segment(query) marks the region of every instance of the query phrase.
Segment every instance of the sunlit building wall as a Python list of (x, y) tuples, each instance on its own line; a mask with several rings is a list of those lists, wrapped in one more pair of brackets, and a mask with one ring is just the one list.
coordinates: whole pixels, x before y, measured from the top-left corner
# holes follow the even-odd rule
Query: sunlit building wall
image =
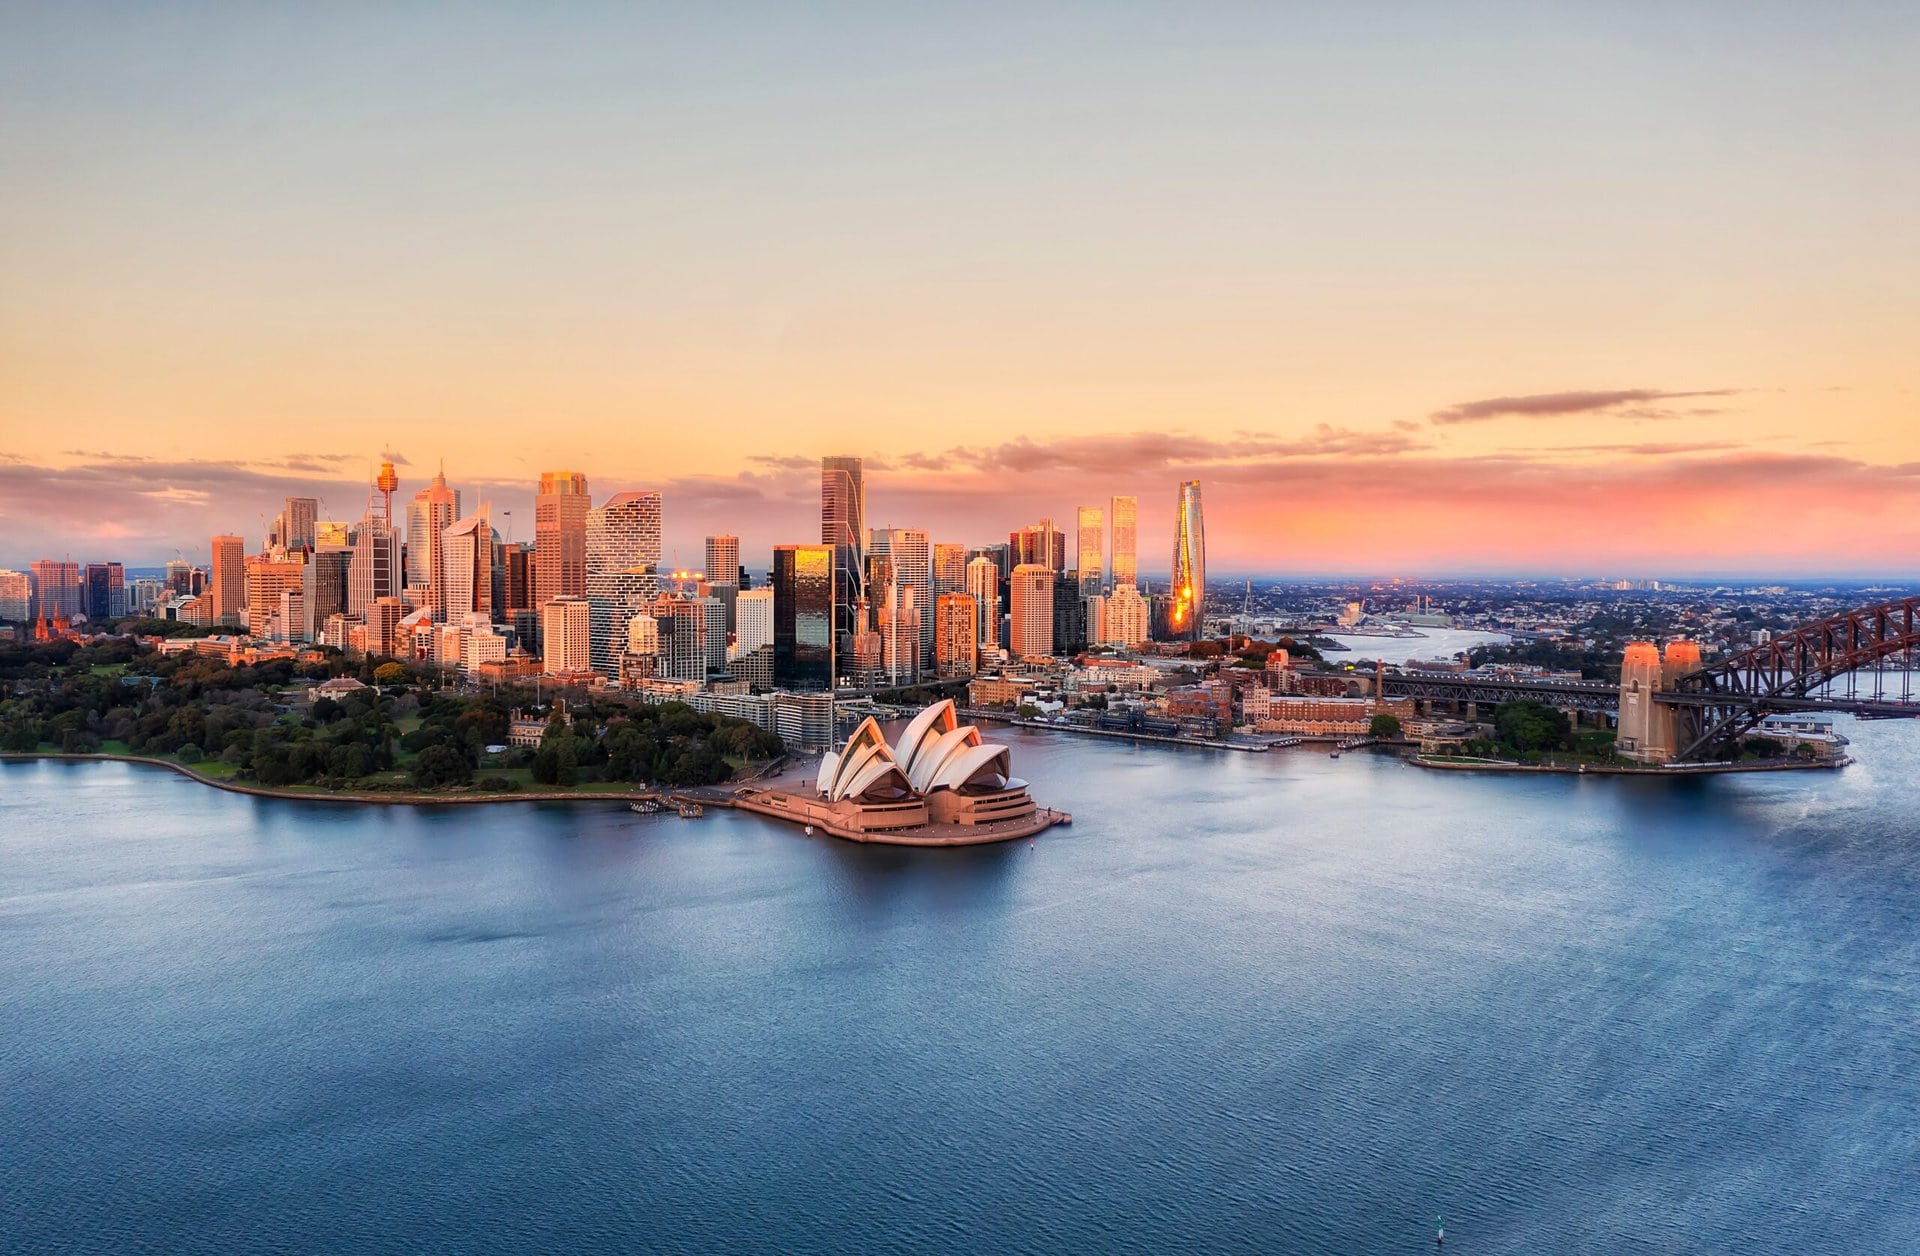
[(583, 597), (586, 592), (586, 522), (591, 503), (586, 476), (573, 471), (552, 471), (541, 474), (535, 504), (535, 607), (540, 607), (556, 597)]
[(1082, 597), (1098, 595), (1104, 590), (1104, 571), (1106, 540), (1103, 509), (1096, 506), (1080, 506), (1076, 512), (1076, 527), (1077, 569)]
[(1048, 658), (1053, 653), (1053, 593), (1055, 572), (1050, 566), (1034, 563), (1021, 563), (1013, 569), (1009, 590), (1011, 622), (1010, 649), (1019, 658)]
[(970, 560), (967, 567), (967, 590), (976, 602), (976, 621), (979, 645), (991, 647), (997, 646), (1000, 615), (999, 570), (997, 562), (991, 557), (983, 555)]
[(777, 545), (773, 558), (775, 680), (782, 687), (818, 689), (830, 687), (834, 679), (836, 622), (835, 593), (838, 576), (834, 545)]
[(1123, 585), (1137, 586), (1137, 530), (1138, 498), (1131, 496), (1115, 496), (1110, 501), (1109, 514), (1111, 557), (1110, 568), (1112, 587), (1117, 588)]

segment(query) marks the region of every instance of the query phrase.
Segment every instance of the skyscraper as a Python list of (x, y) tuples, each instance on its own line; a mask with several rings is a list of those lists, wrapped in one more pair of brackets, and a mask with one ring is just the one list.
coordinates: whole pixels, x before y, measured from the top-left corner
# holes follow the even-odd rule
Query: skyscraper
[(84, 609), (89, 618), (96, 620), (114, 618), (126, 614), (124, 567), (118, 562), (86, 564), (84, 578)]
[(821, 542), (833, 549), (833, 629), (837, 649), (851, 655), (851, 636), (861, 628), (855, 621), (856, 609), (864, 597), (866, 527), (863, 461), (857, 456), (827, 456), (821, 460)]
[(1180, 485), (1177, 502), (1172, 567), (1170, 629), (1174, 638), (1197, 639), (1201, 636), (1205, 604), (1205, 548), (1200, 481), (1185, 481)]
[(407, 509), (407, 542), (405, 560), (406, 587), (423, 591), (419, 604), (426, 606), (436, 621), (447, 619), (448, 607), (444, 590), (443, 551), (445, 530), (461, 518), (460, 492), (449, 487), (443, 470), (436, 473), (431, 482), (416, 493)]
[(31, 618), (33, 597), (31, 579), (27, 573), (0, 569), (0, 622), (25, 622)]
[[(901, 591), (900, 603), (903, 616), (909, 606), (919, 615), (918, 638), (918, 670), (923, 673), (932, 669), (934, 644), (931, 549), (928, 533), (919, 529), (901, 528), (888, 531), (888, 548), (893, 561), (895, 584)], [(910, 599), (905, 592), (913, 591)]]
[(371, 488), (367, 508), (356, 534), (348, 578), (348, 614), (364, 618), (369, 653), (389, 653), (390, 643), (381, 644), (388, 608), (381, 606), (383, 599), (393, 599), (397, 606), (402, 576), (399, 537), (391, 527), (390, 506), (396, 479), (391, 463), (385, 463)]
[(1051, 517), (1009, 534), (1010, 561), (1015, 565), (1028, 564), (1044, 566), (1054, 571), (1065, 571), (1065, 534), (1055, 527)]
[(977, 669), (978, 634), (976, 602), (967, 593), (946, 593), (939, 596), (935, 605), (936, 634), (935, 667), (937, 675), (944, 680), (971, 677)]
[(211, 580), (212, 608), (216, 624), (237, 625), (242, 622), (245, 609), (245, 542), (239, 535), (224, 534), (212, 537), (212, 575)]
[(493, 537), (488, 508), (484, 503), (478, 513), (453, 523), (443, 530), (441, 549), (442, 594), (444, 619), (457, 622), (473, 612), (483, 615), (491, 622), (494, 600), (493, 579)]
[(834, 678), (836, 625), (839, 621), (834, 597), (841, 573), (837, 566), (835, 545), (778, 545), (774, 551), (771, 583), (774, 595), (774, 654), (776, 683), (784, 687), (818, 689), (831, 687)]
[(543, 669), (547, 674), (578, 673), (590, 670), (590, 609), (585, 598), (569, 597), (555, 597), (540, 609), (540, 623), (543, 648)]
[(967, 590), (976, 602), (976, 619), (979, 635), (979, 645), (997, 648), (1000, 615), (999, 570), (994, 559), (985, 555), (971, 559), (967, 567)]
[(1111, 499), (1109, 514), (1111, 557), (1110, 567), (1112, 587), (1116, 589), (1124, 585), (1138, 587), (1137, 554), (1137, 528), (1138, 498), (1131, 496), (1116, 496)]
[(771, 586), (742, 591), (736, 599), (736, 656), (729, 670), (756, 690), (770, 689), (774, 683), (774, 631), (775, 597)]
[(1034, 563), (1022, 563), (1014, 568), (1010, 582), (1011, 652), (1019, 658), (1044, 658), (1052, 655), (1054, 570), (1050, 566)]
[(536, 499), (535, 552), (535, 606), (540, 607), (557, 596), (584, 597), (586, 590), (586, 521), (591, 502), (586, 477), (573, 471), (552, 471), (541, 474)]
[(1095, 506), (1080, 506), (1076, 513), (1077, 566), (1080, 596), (1086, 597), (1100, 594), (1104, 588), (1105, 527), (1102, 508)]
[(316, 545), (317, 500), (309, 497), (288, 497), (276, 521), (275, 538), (280, 546), (289, 551), (312, 548)]
[(1107, 598), (1103, 642), (1128, 648), (1137, 647), (1149, 637), (1149, 607), (1136, 585), (1129, 583), (1116, 584), (1112, 594)]
[(593, 606), (593, 667), (607, 676), (616, 676), (627, 624), (632, 615), (645, 610), (660, 595), (658, 568), (662, 554), (663, 499), (658, 490), (619, 493), (585, 515), (585, 595)]
[(246, 627), (250, 636), (280, 640), (298, 639), (305, 625), (281, 622), (284, 607), (282, 595), (289, 592), (303, 594), (305, 579), (305, 564), (301, 556), (281, 559), (266, 555), (244, 558), (246, 590)]
[(71, 620), (82, 610), (82, 579), (79, 563), (62, 560), (38, 560), (29, 564), (34, 589), (35, 617), (50, 621)]
[(709, 583), (717, 585), (737, 585), (740, 565), (739, 558), (739, 539), (737, 535), (723, 534), (705, 537), (705, 566), (704, 573)]

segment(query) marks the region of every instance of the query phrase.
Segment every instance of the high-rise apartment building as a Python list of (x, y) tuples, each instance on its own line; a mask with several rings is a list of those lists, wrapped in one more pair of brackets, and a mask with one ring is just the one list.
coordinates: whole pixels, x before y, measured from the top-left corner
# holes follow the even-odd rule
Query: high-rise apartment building
[(935, 665), (936, 674), (944, 680), (971, 677), (977, 669), (978, 645), (977, 609), (974, 599), (966, 593), (946, 593), (939, 596), (935, 605), (936, 634)]
[(1054, 568), (1036, 563), (1021, 563), (1014, 568), (1009, 585), (1010, 617), (1010, 649), (1019, 658), (1046, 658), (1053, 653), (1053, 610)]
[[(927, 533), (919, 528), (888, 529), (888, 545), (896, 587), (901, 591), (900, 602), (903, 614), (909, 605), (919, 615), (918, 638), (918, 671), (927, 672), (933, 667), (934, 625), (931, 620), (932, 596), (932, 547)], [(910, 600), (905, 594), (910, 588), (913, 592)]]
[(587, 479), (575, 471), (552, 471), (541, 474), (536, 499), (534, 584), (536, 608), (557, 597), (584, 597), (586, 592), (586, 523), (591, 504)]
[(859, 630), (855, 614), (866, 595), (864, 590), (866, 526), (863, 461), (857, 456), (827, 456), (821, 460), (821, 543), (833, 548), (833, 630), (836, 648), (851, 653), (851, 636)]
[(740, 591), (735, 601), (735, 656), (729, 668), (732, 675), (747, 682), (755, 690), (771, 689), (774, 684), (774, 626), (775, 604), (774, 591), (770, 586)]
[(584, 597), (557, 596), (548, 600), (539, 610), (543, 651), (543, 670), (551, 675), (584, 673), (591, 670), (590, 634), (590, 605)]
[(840, 578), (834, 545), (781, 545), (774, 549), (771, 583), (774, 595), (774, 651), (776, 684), (788, 688), (821, 689), (833, 685), (837, 623), (835, 594)]
[(1130, 648), (1137, 647), (1149, 638), (1149, 606), (1134, 583), (1124, 582), (1116, 584), (1105, 605), (1105, 632), (1102, 640), (1109, 644)]
[(1137, 554), (1137, 530), (1138, 498), (1131, 496), (1116, 496), (1110, 500), (1109, 514), (1111, 556), (1110, 568), (1112, 587), (1117, 588), (1123, 585), (1138, 586)]
[(661, 593), (647, 611), (655, 621), (659, 641), (657, 675), (663, 678), (702, 681), (706, 679), (710, 667), (708, 637), (711, 624), (709, 605), (713, 600), (679, 593)]
[(1083, 598), (1100, 594), (1104, 588), (1104, 568), (1106, 542), (1103, 509), (1096, 506), (1079, 506), (1076, 512), (1076, 532), (1077, 566), (1080, 594)]
[(658, 491), (620, 492), (586, 514), (585, 595), (593, 605), (594, 670), (617, 677), (622, 635), (631, 616), (649, 607), (661, 593), (658, 569), (662, 555), (663, 499)]
[(1175, 639), (1198, 639), (1202, 632), (1205, 607), (1205, 548), (1200, 481), (1187, 481), (1180, 485), (1177, 502), (1172, 566), (1170, 628)]
[(0, 569), (0, 622), (24, 623), (32, 618), (33, 600), (33, 588), (31, 578), (27, 573)]
[(216, 623), (236, 626), (243, 623), (246, 609), (245, 586), (245, 543), (242, 537), (226, 534), (212, 537), (212, 574), (211, 579), (212, 607)]
[(704, 573), (709, 583), (717, 585), (738, 585), (740, 564), (739, 557), (739, 539), (736, 534), (709, 535), (705, 539), (705, 566)]
[(407, 532), (405, 556), (405, 583), (407, 588), (424, 591), (418, 604), (427, 607), (436, 621), (445, 621), (450, 611), (444, 588), (445, 580), (443, 549), (446, 530), (462, 518), (460, 492), (449, 487), (443, 470), (436, 473), (431, 482), (416, 493), (407, 509)]
[(1064, 533), (1054, 526), (1053, 520), (1049, 518), (1009, 534), (1010, 561), (1016, 566), (1023, 564), (1044, 566), (1054, 571), (1066, 570), (1066, 549)]
[(996, 648), (998, 642), (1000, 614), (999, 569), (993, 558), (983, 555), (970, 560), (967, 567), (967, 591), (975, 601), (979, 645)]

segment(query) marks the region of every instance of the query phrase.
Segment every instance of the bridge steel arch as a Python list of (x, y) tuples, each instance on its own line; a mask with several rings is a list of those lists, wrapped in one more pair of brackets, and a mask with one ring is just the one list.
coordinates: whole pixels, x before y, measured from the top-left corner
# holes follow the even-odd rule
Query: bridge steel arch
[[(1815, 693), (1839, 677), (1893, 656), (1920, 649), (1920, 596), (1852, 610), (1798, 628), (1675, 679), (1672, 689), (1656, 696), (1674, 707), (1681, 729), (1678, 762), (1704, 758), (1754, 726), (1771, 711), (1812, 706)], [(1844, 709), (1845, 701), (1835, 701), (1831, 706)]]

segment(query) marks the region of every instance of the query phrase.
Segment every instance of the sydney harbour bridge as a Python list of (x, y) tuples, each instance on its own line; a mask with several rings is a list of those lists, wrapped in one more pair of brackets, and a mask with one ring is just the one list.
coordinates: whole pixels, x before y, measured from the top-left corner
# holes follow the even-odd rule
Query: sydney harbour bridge
[(1565, 681), (1520, 677), (1506, 679), (1434, 674), (1387, 674), (1381, 679), (1383, 696), (1466, 706), (1532, 700), (1577, 713), (1618, 713), (1621, 753), (1650, 762), (1706, 762), (1728, 757), (1734, 742), (1770, 714), (1819, 711), (1843, 712), (1869, 718), (1920, 717), (1920, 685), (1914, 685), (1915, 652), (1920, 651), (1920, 598), (1908, 598), (1844, 612), (1782, 633), (1768, 641), (1705, 663), (1691, 642), (1669, 642), (1664, 660), (1651, 642), (1629, 644), (1619, 685), (1596, 680)]

